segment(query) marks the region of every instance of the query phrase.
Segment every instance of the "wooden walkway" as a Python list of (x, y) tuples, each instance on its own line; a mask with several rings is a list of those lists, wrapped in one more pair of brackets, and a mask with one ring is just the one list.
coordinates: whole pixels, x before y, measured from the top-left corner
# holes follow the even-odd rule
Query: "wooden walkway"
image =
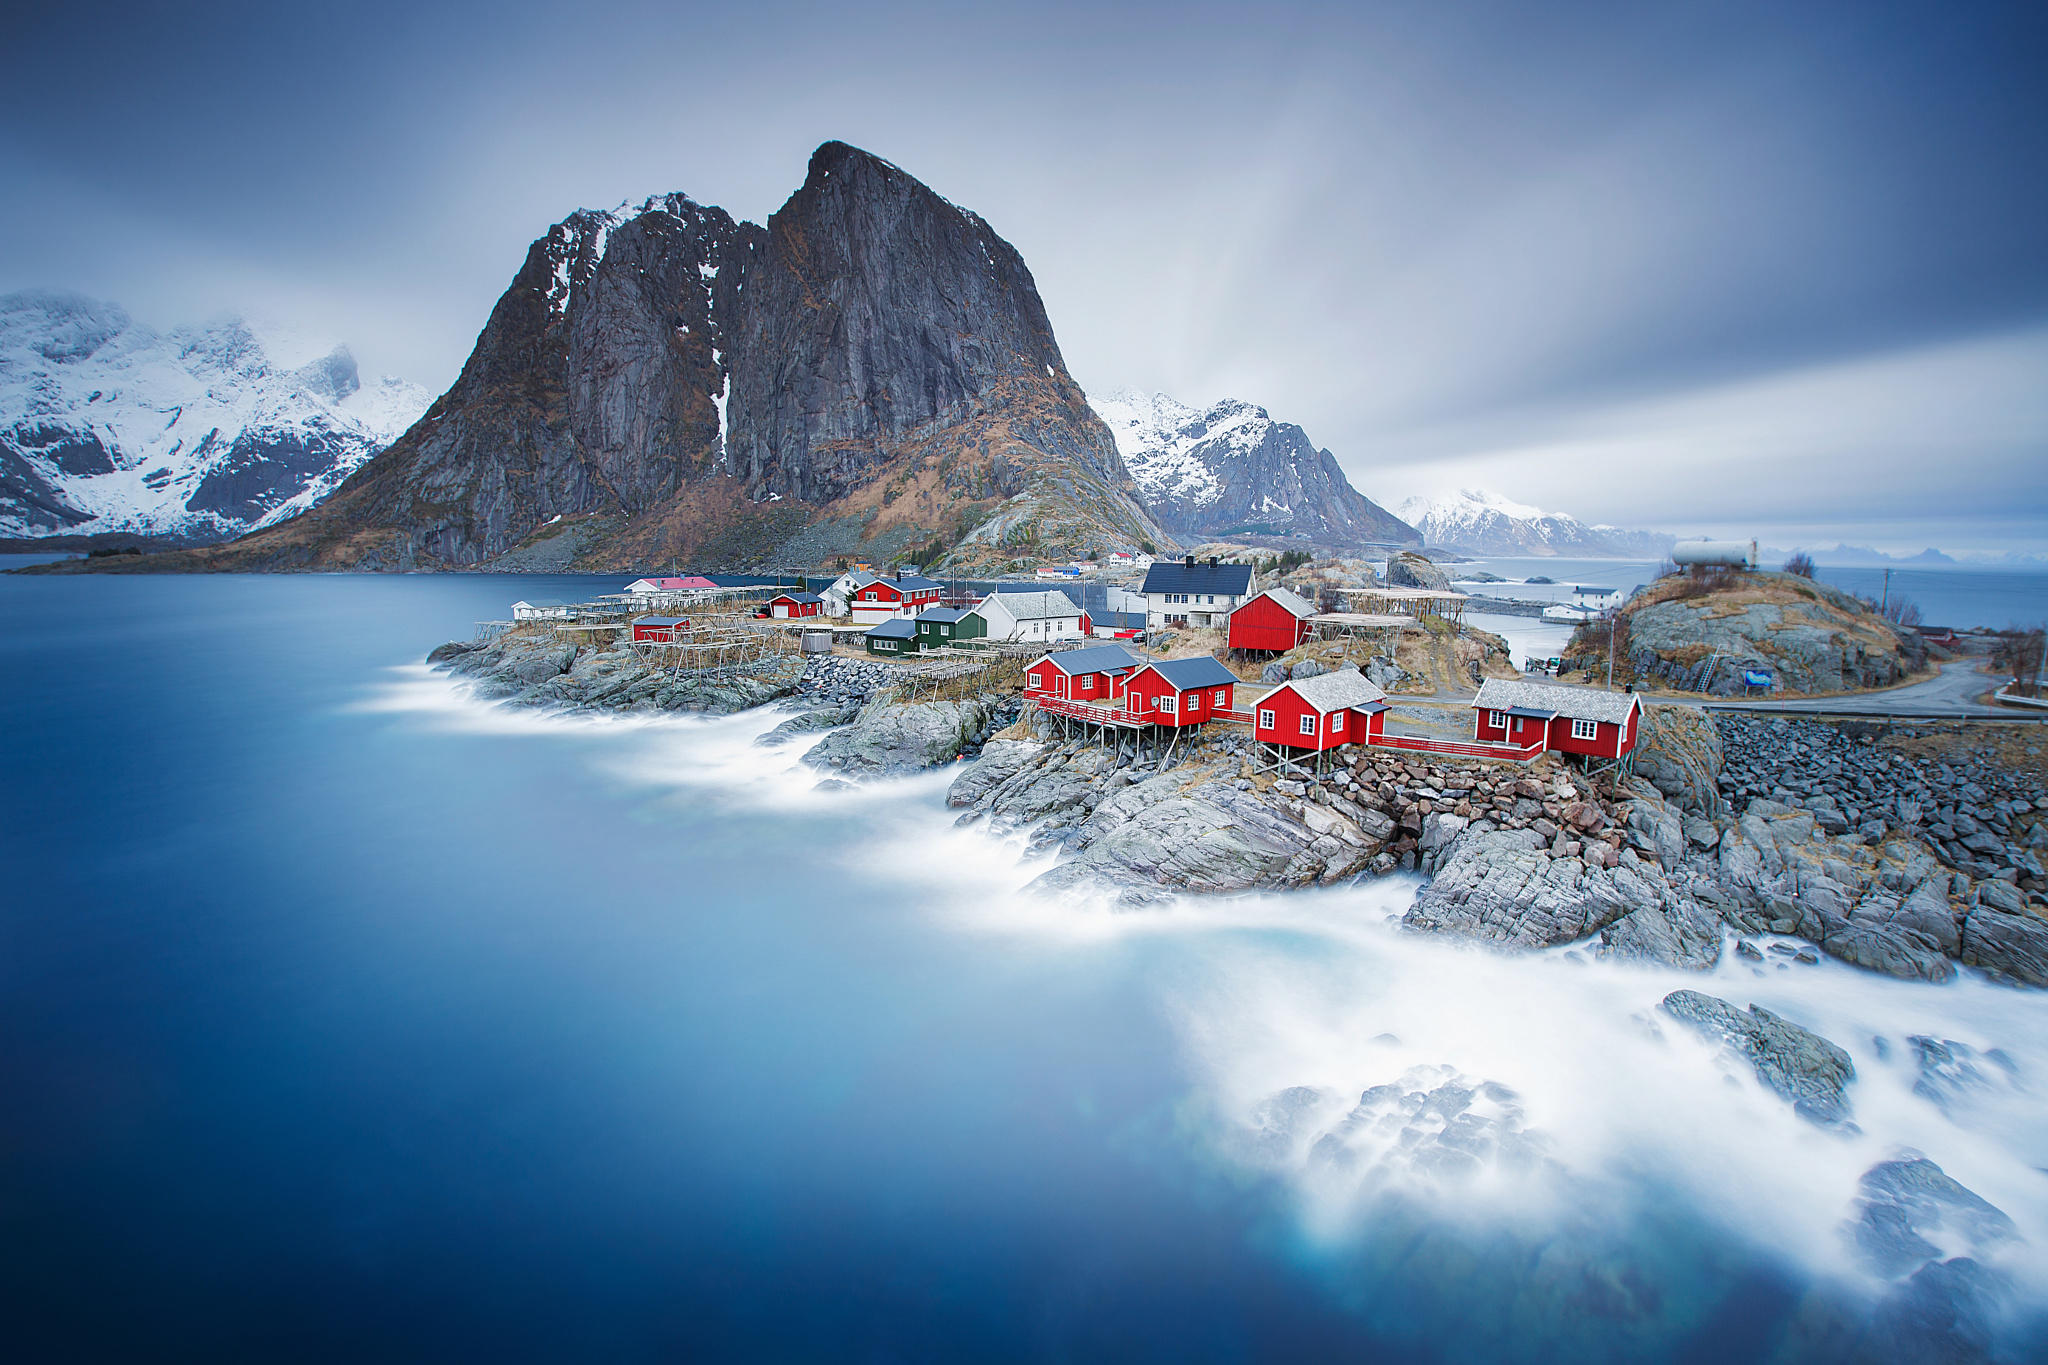
[[(1524, 746), (1478, 741), (1458, 741), (1397, 734), (1377, 734), (1362, 741), (1369, 747), (1449, 756), (1527, 762), (1546, 752), (1547, 746), (1541, 739)], [(1110, 729), (1141, 732), (1161, 728), (1183, 729), (1192, 727), (1163, 727), (1150, 715), (1140, 719), (1122, 705), (1110, 705), (1048, 697), (1026, 699), (1042, 712)], [(1215, 711), (1208, 719), (1254, 728), (1253, 709)]]

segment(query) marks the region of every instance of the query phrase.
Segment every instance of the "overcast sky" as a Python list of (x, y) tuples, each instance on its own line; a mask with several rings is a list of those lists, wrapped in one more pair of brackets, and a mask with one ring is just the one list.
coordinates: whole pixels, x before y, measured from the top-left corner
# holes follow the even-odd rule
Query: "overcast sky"
[(1469, 483), (1593, 520), (1748, 538), (2048, 551), (2048, 5), (1943, 4), (1413, 5), (965, 7), (372, 3), (346, 5), (50, 5), (0, 18), (9, 63), (0, 101), (0, 288), (60, 287), (113, 299), (158, 326), (239, 310), (351, 343), (364, 367), (445, 388), (532, 239), (572, 210), (676, 189), (760, 222), (800, 183), (810, 149), (835, 137), (887, 157), (991, 222), (1032, 266), (1072, 371), (1087, 388), (1156, 388), (1190, 403), (1240, 396), (1304, 426), (1377, 502)]

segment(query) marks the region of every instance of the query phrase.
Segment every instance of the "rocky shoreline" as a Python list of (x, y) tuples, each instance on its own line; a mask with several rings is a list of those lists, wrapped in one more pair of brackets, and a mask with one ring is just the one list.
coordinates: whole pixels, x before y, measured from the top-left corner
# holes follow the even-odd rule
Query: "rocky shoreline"
[(1923, 731), (1649, 707), (1632, 775), (1586, 776), (1553, 755), (1524, 766), (1368, 749), (1335, 755), (1327, 772), (1259, 773), (1249, 736), (1222, 726), (1188, 737), (1171, 761), (1064, 734), (1057, 719), (1022, 709), (1012, 693), (899, 703), (889, 687), (907, 677), (902, 666), (833, 656), (788, 657), (671, 676), (626, 649), (580, 646), (543, 633), (516, 633), (492, 642), (442, 645), (428, 661), (468, 680), (482, 697), (512, 704), (601, 711), (731, 712), (779, 701), (797, 712), (761, 740), (772, 745), (824, 731), (803, 761), (838, 780), (913, 772), (967, 759), (947, 795), (961, 822), (1027, 829), (1033, 847), (1066, 855), (1038, 880), (1044, 891), (1100, 887), (1135, 905), (1180, 892), (1229, 893), (1323, 885), (1405, 871), (1426, 877), (1403, 927), (1521, 949), (1581, 945), (1598, 955), (1708, 970), (1727, 948), (1762, 963), (1764, 938), (1803, 939), (1811, 948), (1768, 949), (1779, 960), (1822, 955), (1898, 978), (1947, 981), (1961, 964), (2017, 984), (2048, 986), (2048, 798), (2041, 772), (1955, 750), (1915, 752)]
[[(1424, 879), (1399, 926), (1515, 950), (1554, 949), (1707, 972), (1731, 953), (1762, 971), (1819, 963), (1823, 957), (1902, 979), (1945, 982), (1964, 966), (2015, 986), (2048, 987), (2047, 793), (2042, 768), (1971, 749), (1971, 731), (1766, 718), (1655, 704), (1646, 711), (1633, 773), (1585, 774), (1552, 755), (1529, 764), (1440, 759), (1378, 748), (1348, 751), (1322, 771), (1260, 772), (1249, 736), (1226, 726), (1184, 739), (1171, 759), (1074, 735), (1009, 693), (901, 703), (890, 690), (903, 668), (841, 657), (778, 658), (675, 680), (638, 664), (629, 650), (593, 651), (544, 640), (441, 648), (430, 661), (510, 704), (608, 711), (731, 711), (775, 702), (794, 712), (758, 742), (774, 746), (823, 733), (803, 756), (826, 786), (959, 764), (945, 798), (961, 823), (1025, 831), (1033, 850), (1063, 855), (1032, 884), (1045, 893), (1103, 892), (1134, 908), (1184, 893), (1223, 894), (1341, 884), (1405, 871)], [(1808, 1313), (1814, 1335), (1846, 1350), (1907, 1345), (1931, 1359), (1977, 1359), (2011, 1287), (2001, 1265), (2018, 1237), (2011, 1219), (1923, 1156), (1907, 1151), (1865, 1170), (1842, 1231), (1852, 1257), (1878, 1284), (1874, 1305), (1822, 1294)], [(1391, 1161), (1434, 1178), (1460, 1179), (1488, 1163), (1544, 1162), (1542, 1134), (1525, 1128), (1514, 1091), (1440, 1067), (1421, 1067), (1348, 1101), (1299, 1087), (1267, 1100), (1245, 1138), (1261, 1159), (1353, 1166)], [(1641, 1021), (1652, 1033), (1692, 1035), (1819, 1129), (1854, 1136), (1856, 1065), (1838, 1043), (1760, 1006), (1678, 989)], [(1920, 1075), (1914, 1093), (1945, 1109), (1981, 1088), (2019, 1085), (2009, 1058), (1951, 1039), (1916, 1035), (1875, 1045), (1906, 1048)]]
[[(1652, 707), (1635, 776), (1588, 778), (1551, 758), (1527, 766), (1435, 761), (1374, 749), (1348, 755), (1326, 774), (1257, 775), (1248, 740), (1232, 733), (1203, 736), (1172, 766), (1061, 735), (1043, 716), (1004, 734), (954, 780), (948, 799), (963, 821), (1028, 828), (1033, 846), (1069, 855), (1038, 880), (1043, 890), (1099, 885), (1136, 904), (1177, 892), (1222, 893), (1320, 885), (1408, 870), (1428, 877), (1401, 923), (1411, 931), (1454, 935), (1514, 948), (1589, 947), (1595, 954), (1706, 971), (1727, 948), (1762, 963), (1766, 936), (1807, 940), (1781, 956), (1834, 959), (1897, 977), (1943, 982), (1962, 964), (2017, 984), (2048, 986), (2048, 922), (2037, 850), (2048, 841), (2048, 795), (2021, 775), (1900, 756), (1841, 726), (1733, 718), (1715, 721), (1692, 709)], [(1902, 798), (1879, 798), (1876, 774), (1901, 784)], [(1797, 789), (1764, 778), (1795, 768)]]

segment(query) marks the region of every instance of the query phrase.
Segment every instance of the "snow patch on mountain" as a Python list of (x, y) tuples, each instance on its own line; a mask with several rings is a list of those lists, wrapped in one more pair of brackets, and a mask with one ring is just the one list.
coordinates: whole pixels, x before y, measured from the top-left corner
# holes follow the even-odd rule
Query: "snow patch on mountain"
[(1399, 516), (1422, 532), (1426, 544), (1475, 555), (1655, 558), (1668, 551), (1674, 539), (1660, 533), (1627, 530), (1609, 525), (1589, 525), (1565, 513), (1552, 513), (1486, 489), (1464, 489), (1443, 497), (1412, 497), (1399, 505)]
[(1355, 491), (1330, 452), (1317, 449), (1299, 426), (1277, 421), (1262, 407), (1230, 398), (1201, 410), (1162, 394), (1119, 389), (1088, 397), (1091, 407), (1109, 428), (1145, 506), (1169, 530), (1195, 534), (1284, 536), (1345, 545), (1374, 541), (1413, 543), (1414, 531)]
[(0, 536), (125, 532), (222, 540), (308, 509), (415, 421), (430, 401), (423, 388), (389, 376), (366, 387), (346, 346), (320, 350), (283, 334), (263, 335), (239, 317), (159, 332), (134, 321), (117, 305), (76, 295), (39, 291), (0, 296)]
[[(1221, 499), (1223, 487), (1202, 450), (1213, 434), (1204, 414), (1161, 393), (1147, 394), (1121, 388), (1087, 400), (1110, 429), (1121, 456), (1146, 506), (1177, 502), (1193, 507), (1207, 507)], [(1245, 424), (1240, 414), (1237, 433), (1242, 439)]]

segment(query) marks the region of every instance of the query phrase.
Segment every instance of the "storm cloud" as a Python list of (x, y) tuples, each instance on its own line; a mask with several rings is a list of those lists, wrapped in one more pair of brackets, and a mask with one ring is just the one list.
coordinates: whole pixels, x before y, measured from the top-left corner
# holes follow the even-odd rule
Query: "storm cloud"
[(2048, 548), (2048, 155), (2048, 21), (2039, 7), (1766, 5), (921, 7), (543, 6), (514, 1), (486, 6), (51, 6), (9, 20), (10, 73), (0, 134), (0, 288), (63, 287), (112, 298), (154, 323), (240, 310), (351, 343), (366, 367), (445, 387), (531, 239), (572, 210), (678, 190), (759, 222), (798, 184), (810, 148), (835, 137), (886, 156), (988, 219), (1031, 262), (1072, 370), (1085, 386), (1157, 388), (1190, 402), (1242, 396), (1305, 426), (1378, 501), (1470, 482), (1591, 519), (1701, 533), (1876, 540), (1890, 547)]

